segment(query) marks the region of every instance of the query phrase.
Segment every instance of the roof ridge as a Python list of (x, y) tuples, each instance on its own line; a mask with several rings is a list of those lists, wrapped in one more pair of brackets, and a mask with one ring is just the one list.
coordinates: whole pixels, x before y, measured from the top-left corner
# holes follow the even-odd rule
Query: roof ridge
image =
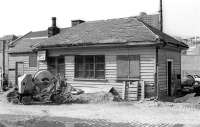
[(160, 39), (160, 37), (154, 32), (150, 29), (148, 24), (141, 20), (137, 18), (135, 19), (140, 22), (152, 33), (153, 33), (154, 36), (155, 34), (156, 39)]
[(29, 32), (22, 36), (11, 42), (10, 41), (10, 46), (12, 46), (18, 41), (25, 37), (31, 33), (33, 32), (31, 31), (29, 31)]
[[(179, 43), (178, 45), (184, 46), (185, 47), (189, 47), (187, 45), (180, 41), (171, 36), (166, 33), (163, 32), (152, 26), (151, 26), (148, 24), (144, 22), (143, 23), (144, 25), (155, 34), (159, 36), (160, 39), (164, 39), (165, 38), (160, 38), (160, 36), (166, 36), (172, 39), (173, 39)], [(164, 35), (160, 35), (156, 34), (157, 33), (153, 31), (155, 30), (161, 33), (162, 34)], [(166, 42), (168, 43), (172, 43), (175, 44), (173, 42)], [(150, 29), (155, 29), (153, 30)]]

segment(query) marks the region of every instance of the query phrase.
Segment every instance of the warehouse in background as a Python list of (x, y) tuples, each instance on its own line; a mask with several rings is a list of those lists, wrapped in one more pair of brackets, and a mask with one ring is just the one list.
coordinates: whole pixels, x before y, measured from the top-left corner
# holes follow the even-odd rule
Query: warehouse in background
[(9, 83), (7, 83), (8, 77), (8, 62), (9, 64), (8, 57), (8, 52), (9, 46), (12, 42), (13, 41), (17, 39), (18, 37), (14, 35), (7, 35), (0, 38), (0, 83), (1, 81), (0, 89), (1, 91), (4, 87), (3, 86), (3, 81), (5, 86), (6, 85)]

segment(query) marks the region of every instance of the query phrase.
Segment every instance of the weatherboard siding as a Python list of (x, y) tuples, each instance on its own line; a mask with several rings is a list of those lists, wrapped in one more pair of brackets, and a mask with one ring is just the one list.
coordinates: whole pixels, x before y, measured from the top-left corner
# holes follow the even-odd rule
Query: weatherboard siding
[[(140, 78), (141, 80), (146, 82), (146, 84), (147, 88), (149, 84), (154, 85), (154, 81), (155, 77), (154, 78), (155, 72), (155, 48), (128, 48), (130, 49), (124, 48), (115, 48), (109, 49), (106, 48), (102, 49), (93, 49), (67, 50), (55, 50), (49, 51), (49, 56), (57, 56), (65, 54), (65, 77), (69, 83), (70, 82), (73, 86), (88, 87), (97, 87), (100, 85), (105, 85), (116, 84), (117, 82), (117, 55), (139, 55), (140, 57)], [(74, 72), (75, 68), (74, 57), (76, 55), (105, 55), (105, 80), (99, 81), (95, 81), (81, 80), (74, 79)], [(121, 91), (123, 86), (121, 82), (121, 86), (119, 83), (117, 88)], [(137, 95), (141, 96), (141, 88), (139, 88), (139, 94)], [(152, 89), (151, 92), (155, 92)], [(153, 85), (153, 87), (151, 89), (155, 87)]]
[(38, 70), (47, 70), (48, 66), (47, 67), (47, 62), (45, 61), (38, 61)]
[(9, 57), (9, 69), (8, 76), (10, 83), (12, 83), (13, 86), (15, 83), (15, 75), (16, 71), (15, 73), (16, 69), (15, 71), (16, 67), (16, 62), (23, 62), (24, 73), (28, 74), (32, 74), (33, 75), (36, 71), (37, 73), (37, 67), (29, 67), (29, 54), (10, 54)]
[(174, 93), (176, 89), (180, 87), (180, 79), (177, 79), (177, 75), (180, 75), (181, 73), (181, 53), (176, 50), (163, 49), (159, 49), (158, 64), (158, 82), (159, 86), (160, 96), (166, 96), (168, 94), (167, 73), (167, 59), (172, 60), (172, 93)]
[(74, 73), (75, 67), (74, 69), (75, 65), (74, 60), (74, 56), (65, 56), (65, 77), (68, 81), (72, 81), (74, 78)]

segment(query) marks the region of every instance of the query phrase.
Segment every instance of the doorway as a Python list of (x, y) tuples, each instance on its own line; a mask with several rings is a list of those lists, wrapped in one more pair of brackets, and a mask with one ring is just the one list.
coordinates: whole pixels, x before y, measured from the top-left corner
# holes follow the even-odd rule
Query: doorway
[(48, 57), (47, 59), (48, 69), (51, 73), (55, 75), (60, 74), (61, 77), (64, 78), (65, 72), (65, 61), (64, 56), (61, 56), (57, 57)]
[(171, 91), (172, 85), (172, 60), (167, 60), (167, 78), (168, 92), (168, 96), (171, 96), (172, 95), (172, 91), (171, 93), (172, 89)]
[(18, 82), (18, 77), (22, 76), (24, 73), (24, 63), (22, 62), (16, 62), (16, 64), (15, 71), (16, 69), (15, 74), (15, 83), (17, 86)]

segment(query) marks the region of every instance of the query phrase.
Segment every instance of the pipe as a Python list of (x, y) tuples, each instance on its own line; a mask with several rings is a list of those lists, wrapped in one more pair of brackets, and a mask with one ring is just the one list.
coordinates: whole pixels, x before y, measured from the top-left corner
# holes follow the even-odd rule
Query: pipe
[(159, 90), (158, 77), (158, 51), (159, 47), (157, 45), (156, 48), (156, 66), (155, 79), (156, 93), (156, 99), (159, 99)]

